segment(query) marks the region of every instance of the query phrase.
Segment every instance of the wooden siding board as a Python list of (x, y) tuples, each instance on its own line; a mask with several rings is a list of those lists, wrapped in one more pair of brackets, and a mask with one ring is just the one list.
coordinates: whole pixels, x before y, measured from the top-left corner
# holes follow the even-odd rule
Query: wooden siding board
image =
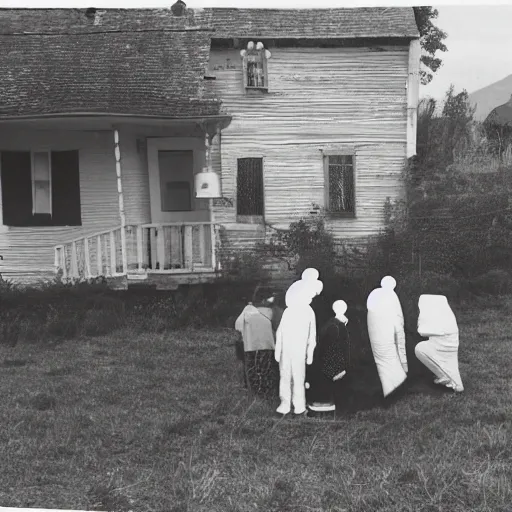
[[(406, 155), (408, 54), (408, 46), (399, 47), (385, 47), (379, 52), (366, 48), (269, 48), (273, 55), (268, 63), (269, 77), (269, 92), (261, 94), (246, 94), (243, 87), (241, 58), (237, 50), (212, 50), (210, 58), (210, 72), (216, 75), (215, 87), (225, 109), (233, 118), (231, 125), (222, 132), (221, 172), (223, 196), (234, 204), (215, 207), (215, 220), (227, 224), (236, 222), (236, 158), (264, 157), (265, 191), (265, 221), (286, 228), (289, 223), (309, 214), (313, 204), (324, 205), (323, 149), (335, 150), (337, 146), (352, 145), (356, 156), (356, 219), (326, 219), (327, 226), (338, 237), (359, 237), (376, 233), (383, 226), (385, 198), (397, 198), (402, 192), (401, 176)], [(227, 229), (225, 238), (238, 247), (252, 244), (255, 235)]]

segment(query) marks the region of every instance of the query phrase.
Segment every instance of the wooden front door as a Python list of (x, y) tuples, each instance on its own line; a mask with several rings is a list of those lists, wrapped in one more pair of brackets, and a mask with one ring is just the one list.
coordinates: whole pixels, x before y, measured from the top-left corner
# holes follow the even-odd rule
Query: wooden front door
[(208, 222), (210, 218), (207, 199), (196, 199), (194, 186), (195, 174), (201, 171), (205, 161), (205, 155), (204, 140), (196, 138), (150, 138), (148, 142), (148, 166), (152, 223), (195, 222)]

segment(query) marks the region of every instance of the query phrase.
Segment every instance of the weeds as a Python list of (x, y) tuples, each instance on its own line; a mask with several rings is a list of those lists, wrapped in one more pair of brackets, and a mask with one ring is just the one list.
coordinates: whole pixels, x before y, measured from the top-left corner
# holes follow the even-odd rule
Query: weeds
[[(414, 370), (414, 354), (409, 354), (411, 370), (405, 395), (391, 406), (383, 401), (375, 368), (357, 363), (348, 393), (353, 397), (353, 405), (340, 411), (335, 421), (273, 418), (277, 400), (252, 400), (240, 386), (240, 377), (231, 346), (235, 333), (225, 329), (168, 331), (164, 334), (139, 333), (126, 329), (107, 336), (87, 337), (56, 346), (22, 344), (16, 347), (1, 346), (3, 366), (0, 374), (2, 439), (2, 503), (7, 506), (96, 510), (242, 511), (266, 510), (384, 512), (495, 510), (505, 511), (512, 501), (511, 470), (512, 409), (509, 403), (510, 372), (507, 365), (512, 355), (509, 340), (511, 300), (502, 298), (500, 309), (485, 309), (482, 302), (456, 311), (460, 326), (460, 367), (466, 390), (460, 397), (434, 387), (431, 375)], [(24, 365), (4, 363), (10, 361), (28, 362)]]

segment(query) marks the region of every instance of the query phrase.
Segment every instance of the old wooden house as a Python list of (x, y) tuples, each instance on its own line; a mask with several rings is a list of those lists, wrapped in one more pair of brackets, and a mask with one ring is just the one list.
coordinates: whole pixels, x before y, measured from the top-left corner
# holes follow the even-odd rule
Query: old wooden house
[(26, 283), (62, 272), (65, 277), (109, 276), (125, 287), (130, 280), (157, 281), (162, 286), (212, 278), (218, 269), (219, 251), (239, 251), (265, 236), (268, 226), (285, 227), (319, 207), (324, 211), (328, 228), (338, 237), (359, 237), (374, 234), (383, 226), (385, 198), (395, 198), (403, 191), (400, 179), (405, 159), (415, 154), (420, 46), (412, 8), (383, 8), (283, 10), (251, 9), (190, 9), (180, 0), (169, 9), (0, 9), (0, 170), (1, 174), (0, 243), (4, 276)]

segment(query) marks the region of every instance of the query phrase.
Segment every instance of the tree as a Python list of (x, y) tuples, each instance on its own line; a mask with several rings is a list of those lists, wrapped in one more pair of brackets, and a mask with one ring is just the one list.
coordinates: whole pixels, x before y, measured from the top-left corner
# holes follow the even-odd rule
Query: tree
[(438, 11), (432, 7), (428, 6), (421, 7), (413, 7), (417, 26), (420, 33), (420, 41), (421, 47), (424, 53), (421, 57), (421, 62), (427, 69), (420, 70), (421, 84), (426, 85), (431, 81), (434, 73), (438, 70), (442, 63), (441, 59), (435, 56), (437, 51), (446, 52), (447, 48), (443, 41), (448, 35), (432, 23), (432, 19), (437, 19), (438, 15)]

